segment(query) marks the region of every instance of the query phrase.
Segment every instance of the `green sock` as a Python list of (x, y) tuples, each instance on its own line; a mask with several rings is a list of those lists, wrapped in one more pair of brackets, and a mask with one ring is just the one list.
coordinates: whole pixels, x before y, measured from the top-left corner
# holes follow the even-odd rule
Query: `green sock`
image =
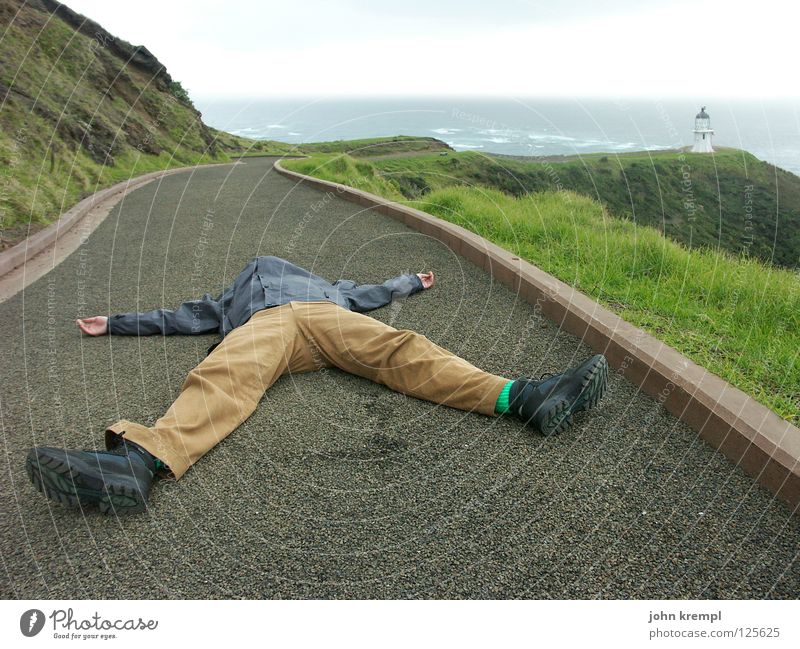
[(514, 381), (508, 381), (501, 392), (496, 402), (495, 409), (495, 414), (504, 414), (510, 411), (509, 397), (511, 387)]
[(166, 468), (166, 465), (160, 460), (156, 458), (155, 461), (155, 466), (156, 470), (160, 470)]

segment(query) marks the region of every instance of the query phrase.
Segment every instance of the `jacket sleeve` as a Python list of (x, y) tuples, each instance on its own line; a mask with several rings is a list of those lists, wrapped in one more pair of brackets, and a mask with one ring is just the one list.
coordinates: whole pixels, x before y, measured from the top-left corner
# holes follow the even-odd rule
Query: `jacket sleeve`
[(108, 322), (108, 334), (113, 335), (143, 335), (200, 334), (216, 331), (220, 328), (221, 320), (221, 313), (220, 302), (212, 298), (209, 294), (205, 294), (201, 299), (184, 302), (176, 310), (160, 309), (139, 313), (124, 313), (110, 316)]
[(405, 274), (376, 285), (369, 284), (357, 285), (349, 280), (339, 280), (333, 284), (341, 290), (342, 294), (346, 297), (352, 311), (363, 312), (381, 307), (399, 298), (403, 298), (423, 290), (422, 280), (415, 274)]

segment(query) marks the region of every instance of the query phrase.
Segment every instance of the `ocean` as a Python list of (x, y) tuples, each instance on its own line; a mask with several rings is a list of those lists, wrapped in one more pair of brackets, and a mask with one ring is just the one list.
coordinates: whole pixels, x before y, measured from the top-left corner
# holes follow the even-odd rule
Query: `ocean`
[(198, 100), (194, 102), (208, 125), (243, 136), (297, 143), (398, 135), (433, 136), (445, 141), (455, 149), (528, 156), (571, 155), (595, 152), (621, 153), (633, 151), (669, 149), (692, 144), (694, 116), (704, 104), (715, 132), (713, 144), (744, 149), (763, 159), (800, 176), (800, 100), (696, 100), (691, 100), (507, 99), (446, 98), (281, 99), (271, 100)]

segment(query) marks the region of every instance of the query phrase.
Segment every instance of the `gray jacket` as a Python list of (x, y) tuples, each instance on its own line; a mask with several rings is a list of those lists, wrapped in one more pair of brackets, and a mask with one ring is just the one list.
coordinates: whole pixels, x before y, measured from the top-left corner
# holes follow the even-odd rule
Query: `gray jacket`
[(224, 336), (237, 327), (247, 322), (253, 314), (263, 309), (286, 304), (291, 301), (331, 301), (348, 310), (363, 312), (381, 307), (396, 299), (413, 294), (423, 289), (421, 279), (416, 274), (404, 274), (378, 285), (356, 285), (353, 281), (341, 279), (332, 284), (320, 277), (283, 259), (272, 256), (262, 256), (253, 258), (228, 288), (215, 300), (207, 293), (201, 299), (184, 302), (176, 310), (158, 309), (142, 313), (126, 313), (109, 316), (108, 333), (116, 335), (199, 334), (217, 331)]

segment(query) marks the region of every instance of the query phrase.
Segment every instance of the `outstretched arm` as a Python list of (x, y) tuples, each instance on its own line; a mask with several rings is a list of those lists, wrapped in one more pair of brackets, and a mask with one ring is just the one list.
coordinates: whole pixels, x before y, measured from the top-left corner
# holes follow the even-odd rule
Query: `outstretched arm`
[(207, 293), (202, 299), (184, 302), (177, 310), (160, 309), (139, 313), (134, 312), (112, 315), (111, 317), (97, 316), (79, 319), (75, 322), (86, 335), (97, 336), (108, 334), (117, 335), (148, 335), (197, 334), (213, 332), (219, 329), (222, 318), (220, 300), (215, 300)]
[(395, 299), (402, 298), (433, 286), (435, 280), (432, 272), (407, 274), (388, 280), (382, 284), (375, 285), (369, 284), (357, 285), (349, 280), (339, 280), (333, 284), (344, 290), (352, 311), (363, 312), (378, 308), (387, 304)]

